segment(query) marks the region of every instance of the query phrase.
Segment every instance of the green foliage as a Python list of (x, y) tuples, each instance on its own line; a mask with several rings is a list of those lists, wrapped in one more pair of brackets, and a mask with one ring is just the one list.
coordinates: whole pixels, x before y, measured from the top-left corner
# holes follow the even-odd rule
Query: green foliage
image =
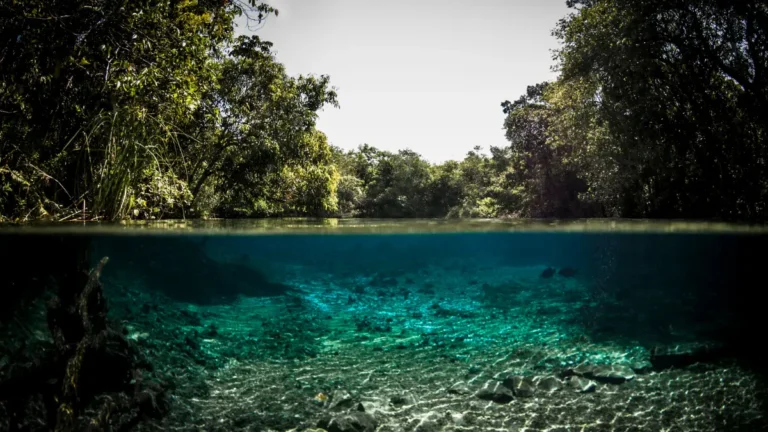
[[(219, 199), (215, 209), (203, 207), (201, 202), (195, 202), (197, 212), (216, 212), (226, 216), (268, 216), (286, 214), (316, 214), (335, 209), (335, 184), (338, 180), (330, 166), (331, 151), (325, 136), (315, 130), (316, 111), (326, 104), (337, 105), (335, 92), (330, 88), (328, 76), (290, 78), (270, 51), (271, 44), (254, 36), (237, 38), (231, 56), (222, 63), (217, 89), (199, 107), (190, 126), (199, 138), (187, 141), (187, 155), (193, 168), (189, 172), (193, 195), (197, 197), (207, 185)], [(308, 181), (316, 186), (309, 188), (316, 194), (323, 190), (327, 195), (307, 202), (298, 182), (304, 184)], [(295, 178), (306, 174), (312, 177), (307, 179)], [(321, 178), (325, 182), (320, 189)]]
[(82, 192), (81, 198), (90, 203), (89, 211), (95, 215), (104, 215), (110, 218), (122, 218), (127, 216), (160, 217), (167, 213), (174, 213), (177, 208), (182, 208), (189, 203), (190, 195), (185, 183), (177, 178), (173, 170), (174, 162), (167, 149), (177, 148), (176, 134), (162, 121), (147, 114), (145, 109), (121, 108), (99, 114), (86, 132), (76, 137), (72, 145), (75, 154), (79, 155), (77, 178), (82, 179), (82, 183), (76, 185), (76, 192)]
[(394, 153), (380, 150), (368, 145), (361, 145), (358, 149), (346, 152), (334, 148), (334, 162), (341, 172), (342, 177), (337, 192), (340, 214), (347, 216), (386, 217), (396, 218), (407, 217), (433, 218), (438, 217), (494, 217), (498, 215), (494, 206), (484, 199), (485, 187), (489, 181), (488, 158), (479, 153), (479, 148), (469, 153), (463, 162), (449, 161), (440, 165), (432, 165), (413, 151), (405, 150)]
[(766, 118), (764, 114), (768, 96), (765, 72), (768, 61), (768, 8), (759, 1), (723, 2), (717, 1), (603, 0), (573, 3), (582, 5), (577, 13), (561, 21), (554, 33), (564, 42), (558, 56), (562, 73), (551, 101), (560, 108), (558, 124), (550, 134), (557, 143), (571, 143), (572, 157), (583, 165), (579, 168), (590, 186), (585, 198), (601, 204), (608, 214), (624, 216), (749, 219), (764, 219), (767, 214), (768, 185), (766, 181)]
[(0, 214), (9, 219), (162, 217), (192, 215), (316, 214), (335, 210), (337, 173), (330, 163), (330, 150), (324, 136), (315, 130), (316, 112), (326, 104), (337, 105), (327, 76), (290, 78), (271, 53), (271, 44), (256, 37), (234, 39), (233, 19), (244, 14), (248, 23), (257, 23), (278, 11), (259, 1), (176, 0), (165, 2), (94, 0), (83, 2), (46, 2), (34, 0), (0, 4), (0, 199)]
[(530, 86), (519, 99), (502, 103), (507, 144), (483, 154), (478, 146), (462, 160), (433, 165), (412, 151), (386, 152), (367, 145), (346, 152), (333, 147), (315, 126), (318, 110), (339, 104), (326, 75), (290, 77), (272, 52), (272, 44), (254, 36), (234, 37), (233, 19), (244, 16), (250, 25), (278, 12), (257, 0), (173, 0), (165, 2), (92, 0), (82, 2), (30, 0), (0, 3), (0, 218), (10, 220), (88, 218), (211, 216), (242, 217), (317, 215), (381, 217), (668, 217), (764, 220), (768, 214), (768, 109), (768, 8), (762, 1), (676, 0), (567, 0), (574, 12), (558, 22), (553, 33), (562, 42), (556, 56), (559, 79)]
[(340, 177), (337, 189), (337, 195), (338, 211), (341, 216), (357, 216), (364, 196), (364, 188), (363, 181), (351, 175), (346, 175), (341, 177)]

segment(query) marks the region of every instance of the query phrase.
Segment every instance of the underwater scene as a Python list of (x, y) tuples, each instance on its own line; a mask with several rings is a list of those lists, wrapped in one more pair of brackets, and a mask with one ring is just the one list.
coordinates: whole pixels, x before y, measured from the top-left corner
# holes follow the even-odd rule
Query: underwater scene
[(766, 235), (762, 232), (617, 230), (343, 230), (323, 231), (231, 232), (79, 231), (68, 233), (3, 232), (0, 236), (0, 339), (0, 431), (304, 431), (308, 432), (497, 431), (768, 431), (765, 341)]

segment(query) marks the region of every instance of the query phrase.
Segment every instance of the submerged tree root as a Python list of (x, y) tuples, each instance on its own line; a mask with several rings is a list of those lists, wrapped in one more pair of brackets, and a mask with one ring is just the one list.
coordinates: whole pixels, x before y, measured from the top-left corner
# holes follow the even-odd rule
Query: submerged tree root
[[(101, 272), (108, 260), (105, 256), (88, 275), (83, 285), (87, 259), (80, 262), (81, 276), (56, 279), (59, 285), (57, 295), (48, 302), (47, 320), (53, 343), (51, 349), (21, 356), (5, 374), (0, 374), (0, 408), (8, 414), (8, 424), (0, 424), (0, 430), (53, 430), (57, 432), (79, 431), (128, 430), (144, 418), (162, 416), (169, 410), (164, 387), (161, 383), (145, 380), (143, 371), (151, 368), (136, 347), (123, 336), (122, 329), (107, 321), (107, 308), (100, 279)], [(30, 418), (32, 413), (36, 413), (36, 418)], [(79, 286), (72, 286), (76, 280)]]

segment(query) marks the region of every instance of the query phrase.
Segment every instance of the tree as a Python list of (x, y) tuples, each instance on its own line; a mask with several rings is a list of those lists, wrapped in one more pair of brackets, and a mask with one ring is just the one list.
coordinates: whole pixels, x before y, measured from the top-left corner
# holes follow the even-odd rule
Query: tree
[[(607, 198), (617, 215), (626, 216), (750, 219), (766, 217), (766, 121), (763, 115), (767, 97), (765, 68), (768, 64), (768, 10), (764, 3), (755, 1), (731, 2), (704, 0), (686, 2), (604, 0), (572, 3), (580, 8), (577, 13), (561, 21), (554, 33), (564, 42), (558, 57), (562, 74), (560, 80), (561, 98), (568, 92), (593, 91), (587, 99), (581, 93), (583, 104), (566, 110), (571, 112), (588, 110), (598, 132), (580, 145), (580, 155), (590, 155), (590, 189), (595, 197)], [(601, 159), (611, 161), (601, 166), (594, 163)]]
[(573, 217), (582, 215), (579, 194), (586, 191), (586, 184), (579, 176), (579, 171), (569, 160), (572, 150), (570, 145), (553, 139), (550, 132), (554, 117), (558, 115), (549, 100), (549, 91), (552, 86), (548, 83), (541, 83), (534, 86), (529, 86), (526, 93), (513, 103), (506, 101), (501, 105), (507, 116), (505, 122), (506, 136), (510, 144), (506, 152), (496, 151), (496, 162), (504, 160), (504, 170), (499, 172), (500, 178), (497, 182), (497, 195), (506, 195), (502, 200), (504, 208), (525, 217)]
[[(106, 0), (46, 2), (34, 1), (4, 2), (0, 7), (0, 109), (3, 118), (0, 127), (0, 173), (5, 194), (0, 200), (4, 214), (40, 216), (61, 212), (63, 207), (89, 206), (100, 199), (107, 200), (92, 174), (113, 169), (103, 165), (107, 159), (134, 157), (145, 167), (154, 163), (153, 157), (167, 150), (131, 139), (126, 142), (110, 142), (107, 134), (88, 135), (106, 121), (124, 129), (143, 129), (147, 136), (167, 136), (162, 125), (182, 120), (200, 100), (204, 92), (214, 84), (215, 66), (209, 59), (231, 37), (233, 17), (247, 5), (224, 6), (219, 2), (172, 1), (155, 4)], [(139, 176), (134, 176), (121, 188), (113, 188), (109, 201), (118, 201), (139, 184)], [(121, 216), (105, 208), (96, 208), (108, 217)], [(269, 12), (267, 5), (254, 5), (256, 10)], [(154, 132), (145, 129), (156, 125)], [(143, 128), (136, 122), (146, 122)]]
[[(280, 214), (290, 207), (290, 202), (298, 192), (286, 190), (287, 185), (305, 181), (300, 177), (306, 174), (315, 177), (307, 180), (315, 183), (322, 178), (328, 179), (325, 191), (335, 190), (336, 174), (329, 168), (331, 153), (325, 136), (315, 130), (316, 112), (326, 104), (337, 106), (335, 91), (329, 87), (328, 76), (290, 78), (270, 50), (271, 43), (261, 41), (257, 36), (238, 38), (228, 58), (222, 62), (218, 85), (204, 100), (195, 116), (195, 120), (190, 126), (196, 129), (193, 139), (186, 140), (192, 168), (189, 174), (198, 210), (205, 212), (219, 210), (223, 215), (240, 216)], [(312, 207), (311, 213), (326, 207), (331, 211), (334, 204), (328, 201), (318, 207)], [(220, 197), (218, 201), (205, 200), (204, 193)], [(276, 203), (265, 207), (264, 203)]]
[(335, 210), (335, 190), (338, 176), (331, 164), (326, 137), (315, 129), (316, 112), (326, 104), (336, 105), (336, 96), (326, 76), (289, 77), (271, 52), (271, 44), (254, 36), (233, 39), (234, 19), (242, 15), (257, 23), (276, 10), (258, 1), (175, 0), (164, 2), (101, 0), (48, 2), (35, 1), (0, 4), (0, 180), (0, 214), (13, 219), (86, 217), (111, 219), (216, 214), (243, 216), (283, 214), (317, 214)]

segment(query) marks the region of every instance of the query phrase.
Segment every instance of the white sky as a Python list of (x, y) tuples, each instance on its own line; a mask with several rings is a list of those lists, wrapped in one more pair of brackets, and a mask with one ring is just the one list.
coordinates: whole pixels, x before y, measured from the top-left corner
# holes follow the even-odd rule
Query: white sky
[(339, 93), (340, 109), (327, 107), (320, 113), (318, 128), (327, 134), (331, 143), (346, 149), (366, 143), (385, 150), (412, 149), (432, 162), (461, 159), (475, 146), (506, 145), (502, 128), (504, 116), (499, 103), (506, 99), (513, 100), (525, 92), (526, 86), (554, 78), (551, 50), (557, 47), (557, 41), (550, 34), (557, 21), (569, 12), (563, 0), (266, 0), (279, 9), (279, 17), (270, 17), (257, 34), (265, 40), (273, 41), (278, 60), (286, 65), (289, 74), (328, 74)]

